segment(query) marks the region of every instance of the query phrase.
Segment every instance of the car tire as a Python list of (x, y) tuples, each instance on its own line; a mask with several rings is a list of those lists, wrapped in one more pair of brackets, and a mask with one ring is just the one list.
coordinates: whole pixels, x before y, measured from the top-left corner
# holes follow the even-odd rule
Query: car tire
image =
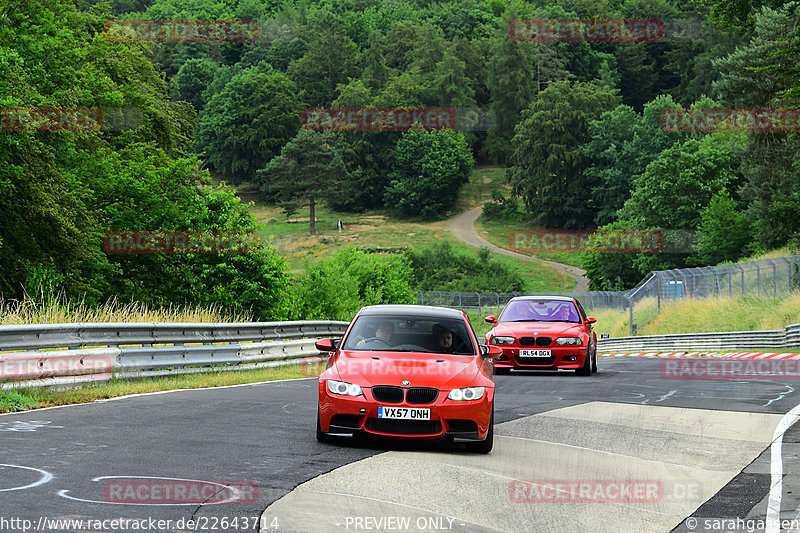
[(597, 373), (598, 371), (597, 360), (597, 356), (596, 345), (595, 347), (592, 356), (592, 373)]
[(319, 411), (317, 417), (317, 422), (316, 437), (317, 441), (321, 443), (332, 443), (332, 438), (321, 430)]
[(474, 442), (466, 444), (467, 451), (485, 454), (491, 452), (493, 445), (494, 419), (494, 410), (492, 406), (492, 414), (491, 414), (487, 436), (483, 441)]
[(575, 372), (578, 376), (590, 376), (592, 372), (592, 357), (591, 353), (587, 350), (587, 353), (585, 357), (584, 364), (581, 368), (576, 369)]

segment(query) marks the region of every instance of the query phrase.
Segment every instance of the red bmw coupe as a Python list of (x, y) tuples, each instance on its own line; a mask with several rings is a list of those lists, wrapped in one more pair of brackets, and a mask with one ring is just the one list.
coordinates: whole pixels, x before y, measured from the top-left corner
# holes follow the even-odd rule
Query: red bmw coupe
[(499, 347), (481, 345), (472, 326), (464, 313), (453, 309), (412, 305), (378, 305), (361, 308), (341, 340), (323, 339), (316, 342), (319, 351), (332, 352), (326, 369), (319, 377), (317, 440), (328, 443), (334, 437), (372, 436), (405, 439), (445, 439), (466, 444), (468, 450), (481, 453), (489, 453), (493, 445), (493, 412), (494, 386), (490, 359), (503, 353)]
[(504, 308), (499, 318), (488, 316), (486, 321), (495, 325), (486, 335), (486, 343), (491, 346), (500, 346), (504, 354), (494, 361), (494, 373), (506, 373), (513, 369), (544, 369), (548, 370), (573, 369), (579, 375), (588, 376), (597, 371), (596, 336), (593, 330), (594, 318), (588, 317), (578, 300), (571, 297), (549, 296), (524, 296), (511, 299)]

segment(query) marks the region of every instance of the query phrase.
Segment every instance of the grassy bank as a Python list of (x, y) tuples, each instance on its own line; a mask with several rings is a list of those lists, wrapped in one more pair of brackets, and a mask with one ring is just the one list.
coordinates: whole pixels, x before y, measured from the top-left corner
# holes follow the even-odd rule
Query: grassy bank
[[(774, 330), (782, 329), (787, 325), (800, 323), (800, 292), (796, 292), (779, 299), (751, 297), (725, 297), (701, 299), (690, 299), (674, 302), (662, 302), (660, 313), (656, 313), (656, 303), (654, 299), (641, 302), (635, 308), (634, 319), (639, 335), (652, 335), (676, 333), (691, 333), (733, 331)], [(588, 312), (598, 319), (597, 333), (609, 333), (612, 337), (629, 336), (629, 310), (589, 310)]]

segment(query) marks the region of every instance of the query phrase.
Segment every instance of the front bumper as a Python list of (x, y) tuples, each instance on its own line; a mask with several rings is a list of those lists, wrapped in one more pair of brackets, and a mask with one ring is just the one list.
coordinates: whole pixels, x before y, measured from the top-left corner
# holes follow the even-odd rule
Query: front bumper
[[(447, 439), (457, 442), (471, 442), (483, 440), (487, 437), (491, 420), (494, 389), (487, 387), (482, 398), (474, 401), (454, 401), (447, 398), (449, 390), (441, 390), (433, 403), (426, 404), (392, 403), (379, 402), (373, 397), (371, 388), (363, 387), (363, 395), (354, 397), (333, 394), (328, 391), (324, 381), (320, 379), (319, 396), (319, 415), (321, 431), (332, 436), (348, 437), (369, 436), (389, 438), (430, 440)], [(430, 408), (430, 421), (382, 419), (377, 418), (379, 406), (391, 407)]]
[[(588, 350), (586, 346), (553, 346), (545, 348), (498, 345), (503, 351), (503, 355), (494, 360), (493, 366), (497, 368), (512, 369), (578, 369), (583, 367)], [(551, 351), (551, 357), (545, 358), (519, 357), (520, 349), (545, 349)]]

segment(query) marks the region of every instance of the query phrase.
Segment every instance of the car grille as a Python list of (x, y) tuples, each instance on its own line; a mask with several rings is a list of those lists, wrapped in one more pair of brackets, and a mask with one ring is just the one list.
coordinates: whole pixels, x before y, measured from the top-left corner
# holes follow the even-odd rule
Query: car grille
[(403, 389), (395, 386), (372, 386), (372, 393), (375, 400), (385, 403), (401, 403), (403, 400)]
[(552, 338), (550, 337), (541, 336), (537, 337), (528, 336), (524, 337), (520, 337), (519, 344), (523, 346), (536, 346), (543, 347), (550, 346), (552, 342)]
[(406, 401), (410, 404), (429, 404), (435, 402), (439, 394), (439, 390), (434, 388), (425, 388), (419, 387), (417, 388), (409, 388), (406, 393)]
[(384, 433), (411, 435), (436, 434), (441, 432), (441, 421), (421, 421), (368, 418), (365, 425), (366, 430)]

